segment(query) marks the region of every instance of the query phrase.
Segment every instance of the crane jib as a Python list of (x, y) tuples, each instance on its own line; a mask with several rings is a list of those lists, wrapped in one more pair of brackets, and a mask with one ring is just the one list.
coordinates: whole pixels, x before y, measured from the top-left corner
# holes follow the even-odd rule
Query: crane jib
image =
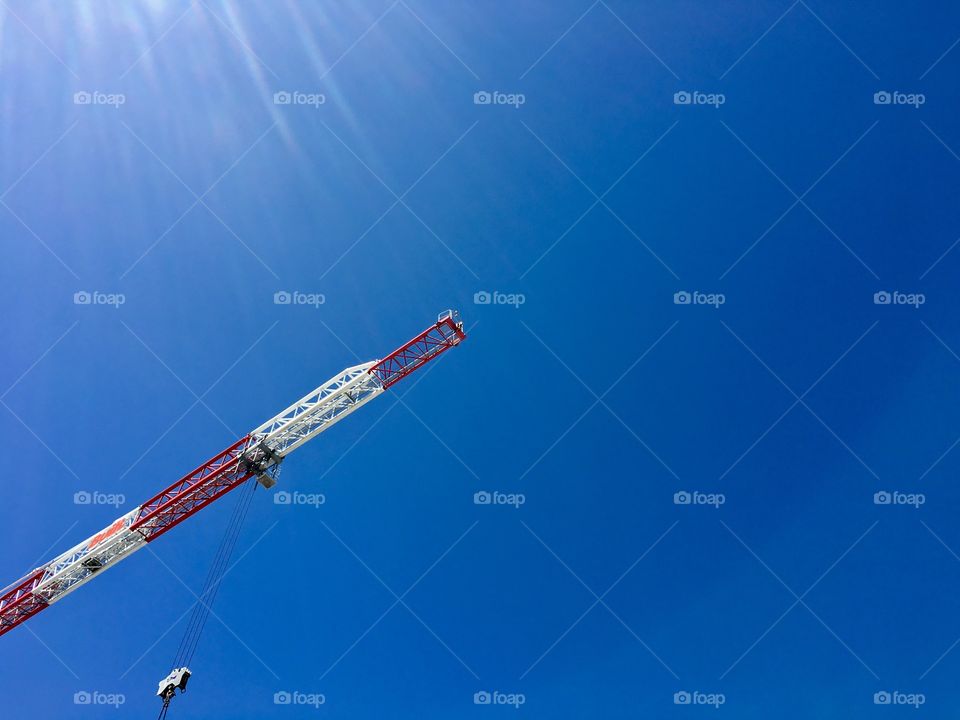
[(253, 476), (266, 487), (272, 486), (281, 463), (287, 454), (349, 415), (402, 379), (466, 338), (458, 312), (446, 311), (439, 316), (437, 322), (384, 358), (348, 368), (198, 467), (100, 531), (43, 566), (32, 571), (0, 593), (0, 635), (4, 634), (163, 534)]

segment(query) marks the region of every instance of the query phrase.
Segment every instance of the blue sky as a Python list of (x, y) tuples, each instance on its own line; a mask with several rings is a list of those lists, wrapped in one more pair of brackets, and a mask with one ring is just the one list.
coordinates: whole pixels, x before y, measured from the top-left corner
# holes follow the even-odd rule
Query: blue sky
[[(959, 655), (960, 532), (958, 528), (960, 321), (956, 305), (960, 124), (956, 116), (960, 10), (947, 4), (784, 2), (455, 2), (371, 0), (343, 3), (148, 0), (138, 3), (4, 1), (0, 7), (0, 231), (5, 259), (0, 292), (7, 340), (0, 358), (0, 424), (11, 460), (0, 518), (0, 567), (9, 582), (110, 523), (344, 367), (387, 354), (449, 307), (462, 309), (468, 342), (288, 458), (276, 491), (258, 490), (195, 660), (190, 691), (170, 709), (178, 717), (681, 717), (714, 710), (674, 703), (677, 697), (735, 717), (860, 717), (917, 711), (875, 705), (875, 696), (937, 718), (956, 714)], [(5, 717), (148, 717), (159, 710), (155, 683), (167, 672), (234, 501), (229, 496), (0, 640)], [(278, 491), (323, 494), (323, 504), (276, 504)], [(323, 304), (275, 304), (278, 291), (322, 295)], [(497, 491), (524, 504), (475, 504), (475, 493)], [(475, 704), (482, 692), (522, 706)], [(124, 503), (76, 503), (82, 492)]]

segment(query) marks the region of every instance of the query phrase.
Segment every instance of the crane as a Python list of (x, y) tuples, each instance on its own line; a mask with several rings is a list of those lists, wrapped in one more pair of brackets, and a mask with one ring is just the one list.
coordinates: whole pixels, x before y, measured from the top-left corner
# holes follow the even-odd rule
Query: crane
[[(439, 315), (437, 322), (384, 358), (349, 367), (238, 440), (97, 533), (17, 581), (0, 594), (0, 635), (4, 634), (64, 597), (251, 478), (267, 489), (275, 485), (280, 465), (288, 454), (372, 400), (445, 351), (459, 344), (466, 337), (458, 311), (448, 310)], [(190, 670), (177, 668), (160, 687), (171, 696), (174, 686), (184, 689)]]

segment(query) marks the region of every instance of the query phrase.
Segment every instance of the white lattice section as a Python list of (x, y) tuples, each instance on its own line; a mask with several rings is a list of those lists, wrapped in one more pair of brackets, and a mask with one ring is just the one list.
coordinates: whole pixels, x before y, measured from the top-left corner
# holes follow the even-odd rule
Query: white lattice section
[(102, 531), (84, 541), (52, 561), (45, 566), (43, 578), (33, 593), (43, 598), (49, 603), (57, 601), (99, 573), (105, 570), (121, 559), (143, 546), (146, 542), (140, 533), (128, 528), (135, 520), (139, 511), (139, 507), (119, 518)]
[(378, 378), (368, 371), (377, 363), (374, 361), (346, 369), (261, 426), (251, 432), (249, 447), (255, 447), (264, 444), (282, 458), (305, 442), (351, 413), (384, 390)]

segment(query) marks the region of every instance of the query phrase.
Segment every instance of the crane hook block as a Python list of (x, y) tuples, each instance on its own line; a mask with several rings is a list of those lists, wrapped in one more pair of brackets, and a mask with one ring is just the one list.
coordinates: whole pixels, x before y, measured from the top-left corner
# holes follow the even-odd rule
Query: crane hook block
[(186, 691), (187, 683), (192, 674), (187, 667), (185, 667), (175, 669), (159, 683), (157, 695), (167, 702), (174, 696), (176, 688), (182, 693)]

